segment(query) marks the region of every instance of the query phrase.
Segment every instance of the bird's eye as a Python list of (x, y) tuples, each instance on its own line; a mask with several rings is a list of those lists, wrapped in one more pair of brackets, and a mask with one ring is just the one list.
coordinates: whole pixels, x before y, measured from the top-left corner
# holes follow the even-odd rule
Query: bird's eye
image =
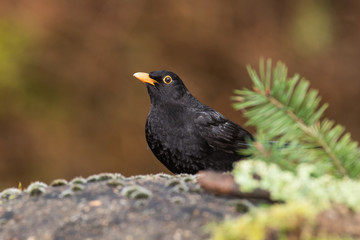
[(170, 84), (172, 82), (172, 78), (170, 76), (166, 76), (163, 78), (163, 82), (167, 84)]

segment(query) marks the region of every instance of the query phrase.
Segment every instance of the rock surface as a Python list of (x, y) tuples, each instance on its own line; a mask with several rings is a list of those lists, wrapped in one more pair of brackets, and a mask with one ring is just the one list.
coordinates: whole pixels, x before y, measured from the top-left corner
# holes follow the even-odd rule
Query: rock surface
[(189, 175), (179, 175), (175, 176), (164, 174), (138, 176), (126, 178), (118, 174), (103, 174), (92, 176), (86, 179), (77, 178), (68, 183), (64, 181), (54, 181), (51, 187), (40, 183), (35, 183), (19, 194), (16, 190), (1, 193), (0, 205), (0, 239), (41, 240), (53, 239), (57, 240), (68, 239), (123, 239), (127, 240), (136, 239), (208, 239), (210, 234), (206, 227), (209, 223), (218, 222), (228, 217), (238, 216), (237, 201), (226, 197), (217, 196), (204, 192), (198, 184), (195, 176)]

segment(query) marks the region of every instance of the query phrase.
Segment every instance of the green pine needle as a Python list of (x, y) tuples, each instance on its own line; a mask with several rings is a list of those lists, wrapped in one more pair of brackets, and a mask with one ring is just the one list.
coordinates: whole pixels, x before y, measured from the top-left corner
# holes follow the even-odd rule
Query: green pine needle
[[(310, 163), (315, 165), (319, 175), (328, 174), (338, 177), (360, 178), (360, 151), (358, 147), (358, 143), (351, 140), (350, 136), (341, 125), (335, 125), (333, 121), (326, 119), (320, 120), (329, 104), (320, 104), (321, 100), (317, 90), (309, 89), (310, 83), (296, 74), (292, 77), (287, 76), (288, 70), (284, 63), (278, 62), (276, 66), (272, 71), (272, 64), (270, 58), (266, 62), (262, 59), (260, 63), (259, 73), (249, 66), (247, 68), (254, 85), (253, 90), (245, 89), (235, 91), (234, 108), (244, 110), (245, 116), (249, 119), (247, 125), (255, 126), (260, 134), (256, 137), (257, 143), (247, 151), (256, 159), (277, 163), (280, 167), (295, 172), (299, 163)], [(278, 141), (278, 143), (266, 144), (271, 141)]]

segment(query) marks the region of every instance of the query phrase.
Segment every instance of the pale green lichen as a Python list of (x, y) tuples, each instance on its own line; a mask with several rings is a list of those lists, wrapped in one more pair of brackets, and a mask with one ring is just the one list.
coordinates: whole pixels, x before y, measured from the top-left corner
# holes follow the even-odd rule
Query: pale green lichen
[[(235, 168), (234, 173), (235, 181), (241, 186), (241, 190), (249, 192), (257, 188), (263, 189), (269, 191), (273, 200), (282, 200), (287, 202), (292, 201), (310, 201), (314, 204), (325, 208), (332, 204), (343, 204), (357, 211), (360, 211), (360, 180), (339, 179), (329, 175), (324, 175), (318, 178), (313, 177), (314, 167), (308, 164), (302, 164), (298, 166), (296, 173), (281, 170), (276, 164), (269, 164), (259, 161), (249, 161), (240, 162)], [(252, 176), (256, 173), (261, 180), (257, 179)]]
[(289, 239), (310, 240), (349, 240), (354, 238), (343, 236), (335, 236), (327, 234), (316, 228), (316, 219), (319, 212), (319, 208), (311, 202), (302, 201), (300, 202), (292, 202), (285, 204), (277, 204), (267, 208), (251, 208), (250, 212), (236, 219), (231, 219), (225, 220), (221, 225), (211, 225), (209, 226), (213, 232), (211, 240), (254, 240), (277, 239), (285, 240)]
[(268, 239), (267, 235), (271, 234), (270, 230), (276, 230), (277, 238), (275, 239), (288, 239), (287, 236), (293, 232), (295, 233), (300, 237), (295, 239), (310, 239), (312, 226), (313, 227), (315, 218), (318, 211), (314, 205), (304, 201), (305, 202), (295, 202), (284, 205), (275, 205), (267, 209), (261, 208), (252, 208), (250, 212), (235, 220), (225, 220), (220, 226), (215, 227), (212, 238), (214, 240), (261, 240)]
[(310, 164), (300, 164), (295, 173), (280, 169), (277, 164), (269, 164), (261, 161), (247, 160), (237, 164), (234, 170), (234, 177), (243, 192), (251, 192), (256, 189), (261, 189), (269, 191), (273, 200), (280, 200), (285, 202), (285, 204), (272, 205), (267, 207), (253, 208), (246, 214), (234, 220), (228, 220), (213, 228), (213, 240), (230, 240), (234, 239), (245, 240), (261, 240), (269, 238), (271, 231), (278, 236), (276, 239), (291, 239), (292, 234), (296, 236), (296, 239), (311, 240), (348, 239), (344, 237), (324, 235), (320, 235), (314, 236), (315, 231), (315, 220), (319, 213), (329, 208), (334, 204), (346, 206), (356, 211), (360, 210), (360, 180), (339, 179), (329, 175), (325, 175), (315, 178), (313, 174), (315, 170)]

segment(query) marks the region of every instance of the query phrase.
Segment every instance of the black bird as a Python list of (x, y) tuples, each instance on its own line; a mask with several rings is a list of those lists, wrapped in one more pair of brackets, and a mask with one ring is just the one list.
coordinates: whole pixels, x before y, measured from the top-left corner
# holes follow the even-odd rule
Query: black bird
[(240, 126), (233, 122), (227, 119), (221, 114), (213, 109), (203, 104), (198, 100), (189, 92), (180, 78), (174, 73), (164, 70), (150, 72), (149, 74), (140, 72), (133, 74), (136, 78), (146, 83), (151, 102), (150, 112), (147, 118), (145, 130), (147, 143), (154, 154), (172, 173), (183, 173), (194, 174), (201, 170), (208, 169), (219, 171), (227, 171), (231, 170), (235, 161), (245, 157), (238, 154), (238, 150), (248, 147), (247, 140), (253, 140), (252, 135)]

